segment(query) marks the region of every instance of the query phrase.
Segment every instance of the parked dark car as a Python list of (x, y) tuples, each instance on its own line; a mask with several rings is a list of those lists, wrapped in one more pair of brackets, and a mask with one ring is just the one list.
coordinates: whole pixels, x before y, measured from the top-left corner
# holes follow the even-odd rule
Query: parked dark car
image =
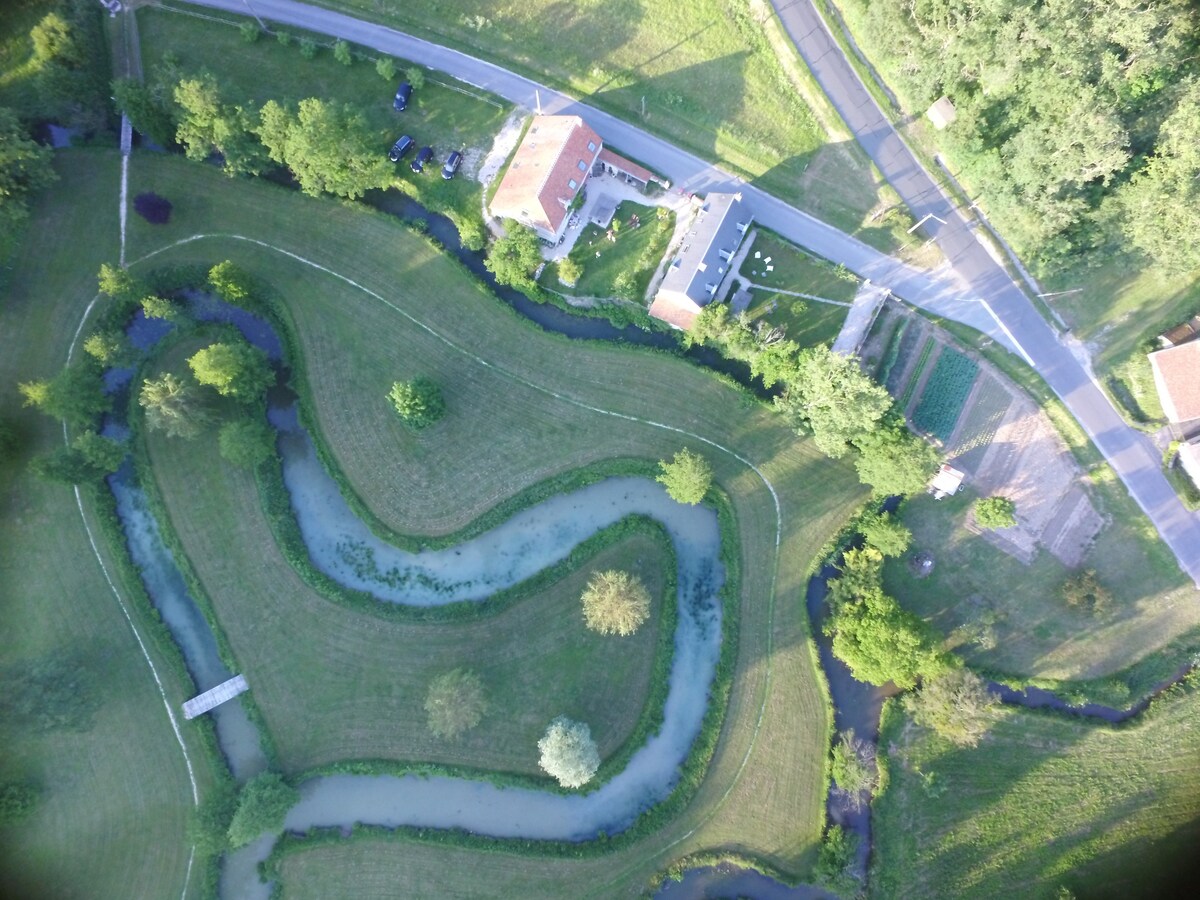
[(431, 147), (427, 146), (421, 149), (415, 159), (411, 164), (411, 168), (414, 173), (419, 173), (423, 172), (424, 164), (432, 158), (433, 152)]
[(451, 179), (461, 164), (463, 154), (459, 151), (453, 151), (447, 159), (442, 171), (442, 177), (447, 180)]
[(389, 158), (392, 162), (398, 162), (411, 148), (415, 144), (414, 139), (407, 135), (403, 135), (393, 146), (388, 154)]
[(411, 96), (412, 90), (411, 84), (406, 81), (400, 84), (395, 96), (394, 103), (394, 109), (398, 111), (402, 111), (406, 109)]

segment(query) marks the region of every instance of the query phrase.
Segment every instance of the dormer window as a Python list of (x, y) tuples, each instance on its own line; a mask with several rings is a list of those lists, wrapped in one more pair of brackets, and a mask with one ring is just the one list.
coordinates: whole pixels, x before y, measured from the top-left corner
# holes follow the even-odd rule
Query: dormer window
[(574, 191), (578, 185), (575, 179), (571, 178), (568, 182), (569, 188)]
[(596, 149), (596, 145), (594, 141), (589, 141), (587, 145), (589, 152), (594, 152)]
[(587, 167), (586, 162), (581, 160), (577, 163), (578, 169), (582, 172), (587, 172)]

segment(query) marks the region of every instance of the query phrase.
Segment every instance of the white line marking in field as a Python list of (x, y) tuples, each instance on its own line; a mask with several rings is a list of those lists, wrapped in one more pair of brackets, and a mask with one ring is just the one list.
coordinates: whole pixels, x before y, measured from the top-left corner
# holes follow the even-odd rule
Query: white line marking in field
[(693, 438), (729, 455), (749, 468), (760, 478), (772, 497), (776, 517), (775, 548), (769, 595), (765, 676), (759, 711), (749, 746), (728, 788), (706, 816), (690, 831), (660, 850), (658, 856), (691, 837), (719, 811), (737, 785), (755, 747), (765, 716), (765, 709), (771, 682), (773, 654), (773, 635), (779, 548), (781, 543), (782, 517), (780, 501), (774, 486), (759, 468), (740, 454), (714, 441), (689, 431), (663, 423), (592, 406), (528, 380), (513, 372), (483, 359), (446, 337), (374, 291), (316, 262), (282, 248), (257, 239), (237, 234), (197, 234), (179, 240), (146, 254), (134, 261), (135, 265), (173, 248), (206, 239), (231, 239), (250, 243), (281, 254), (342, 281), (382, 303), (452, 349), (483, 366), (498, 372), (518, 383), (562, 401), (595, 413), (663, 429)]

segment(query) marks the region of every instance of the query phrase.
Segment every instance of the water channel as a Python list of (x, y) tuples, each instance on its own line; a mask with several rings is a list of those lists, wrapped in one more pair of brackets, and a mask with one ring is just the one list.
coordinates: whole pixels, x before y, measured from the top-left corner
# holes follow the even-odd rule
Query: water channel
[[(456, 548), (411, 554), (380, 541), (353, 513), (320, 462), (293, 408), (275, 407), (269, 416), (277, 429), (285, 481), (307, 547), (317, 567), (349, 587), (372, 592), (383, 602), (431, 604), (470, 600), (478, 602), (565, 557), (581, 541), (628, 514), (646, 514), (662, 523), (674, 542), (679, 566), (678, 623), (663, 725), (619, 775), (588, 795), (566, 795), (445, 777), (325, 776), (301, 784), (301, 801), (288, 813), (286, 829), (365, 824), (458, 827), (490, 835), (586, 840), (602, 831), (615, 834), (668, 794), (701, 724), (720, 646), (720, 606), (715, 596), (722, 581), (716, 513), (673, 504), (659, 486), (645, 479), (616, 478), (546, 501)], [(109, 479), (131, 554), (152, 599), (179, 646), (199, 692), (231, 676), (219, 658), (213, 633), (190, 597), (128, 464)], [(858, 683), (830, 651), (830, 641), (821, 633), (826, 579), (835, 571), (829, 566), (810, 582), (807, 604), (834, 704), (836, 727), (873, 742), (877, 738), (880, 710), (889, 691)], [(769, 899), (825, 897), (812, 887), (789, 888), (756, 873), (721, 867), (692, 870), (682, 882), (666, 884), (659, 895), (671, 899), (735, 894)], [(256, 730), (238, 699), (212, 712), (220, 745), (236, 778), (243, 781), (266, 767)], [(516, 292), (498, 289), (505, 299), (544, 328), (579, 338), (606, 338), (658, 346), (664, 337), (574, 316), (550, 306), (536, 305)], [(281, 352), (278, 338), (264, 320), (200, 294), (188, 294), (190, 312), (200, 319), (230, 322), (277, 362)], [(274, 838), (267, 837), (225, 858), (222, 876), (222, 896), (252, 899), (269, 896), (269, 886), (258, 884), (255, 863), (270, 851)], [(995, 684), (1004, 702), (1061, 709), (1114, 722), (1137, 713), (1145, 704), (1124, 711), (1096, 706), (1075, 709), (1045, 691), (1020, 692)], [(870, 849), (870, 809), (851, 810), (831, 794), (828, 817), (861, 835), (859, 868), (864, 874)], [(459, 247), (449, 219), (426, 215), (432, 233), (479, 275), (480, 259)], [(168, 323), (146, 319), (139, 310), (128, 330), (136, 346), (147, 350), (172, 327)], [(105, 375), (110, 391), (126, 391), (132, 371), (115, 369)], [(407, 201), (401, 214), (411, 218), (419, 209)], [(109, 422), (108, 433), (119, 432), (121, 425)]]

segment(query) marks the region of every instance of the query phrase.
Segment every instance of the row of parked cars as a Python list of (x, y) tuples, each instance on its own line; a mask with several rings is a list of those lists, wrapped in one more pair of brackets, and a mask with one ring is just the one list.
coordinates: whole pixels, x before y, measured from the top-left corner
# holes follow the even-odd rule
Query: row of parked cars
[[(388, 154), (390, 162), (398, 162), (408, 153), (415, 143), (414, 139), (408, 135), (402, 135), (395, 143)], [(395, 96), (393, 105), (395, 110), (402, 111), (406, 109), (412, 95), (412, 85), (406, 81), (400, 84)], [(442, 177), (447, 180), (452, 179), (461, 164), (462, 156), (461, 151), (452, 151), (442, 168)], [(420, 149), (409, 166), (414, 173), (424, 172), (424, 166), (433, 158), (433, 150), (429, 145)]]

